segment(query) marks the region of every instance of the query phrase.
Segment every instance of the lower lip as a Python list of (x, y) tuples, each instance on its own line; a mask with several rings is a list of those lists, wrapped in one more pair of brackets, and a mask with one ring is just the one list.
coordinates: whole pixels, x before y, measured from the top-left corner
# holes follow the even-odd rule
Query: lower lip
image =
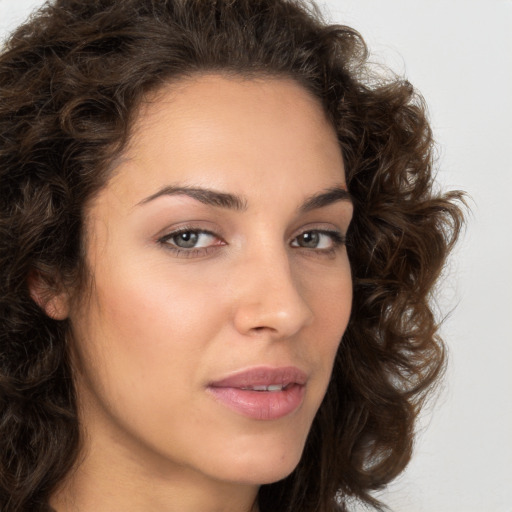
[(207, 389), (214, 395), (216, 399), (229, 408), (249, 418), (260, 420), (275, 420), (286, 416), (292, 413), (299, 408), (303, 401), (306, 386), (295, 384), (280, 391), (255, 391), (229, 387), (217, 387), (211, 386)]

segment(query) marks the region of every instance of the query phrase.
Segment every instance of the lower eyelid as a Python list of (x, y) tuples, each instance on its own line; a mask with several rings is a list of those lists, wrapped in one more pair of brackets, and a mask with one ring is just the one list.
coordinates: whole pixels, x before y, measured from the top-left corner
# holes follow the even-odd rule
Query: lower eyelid
[(176, 256), (186, 258), (192, 258), (202, 256), (206, 256), (219, 248), (219, 245), (206, 246), (208, 247), (186, 249), (170, 246), (167, 249), (173, 252)]

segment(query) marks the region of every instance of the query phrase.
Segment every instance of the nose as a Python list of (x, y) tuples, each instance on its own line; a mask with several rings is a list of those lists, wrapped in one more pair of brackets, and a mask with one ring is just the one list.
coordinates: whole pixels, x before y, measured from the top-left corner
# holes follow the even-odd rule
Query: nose
[(268, 251), (264, 254), (255, 254), (238, 265), (234, 286), (236, 293), (234, 319), (235, 328), (243, 335), (265, 334), (277, 339), (289, 338), (297, 333), (304, 327), (312, 323), (314, 316), (313, 311), (306, 301), (305, 290), (301, 289), (299, 275), (294, 275), (286, 250)]

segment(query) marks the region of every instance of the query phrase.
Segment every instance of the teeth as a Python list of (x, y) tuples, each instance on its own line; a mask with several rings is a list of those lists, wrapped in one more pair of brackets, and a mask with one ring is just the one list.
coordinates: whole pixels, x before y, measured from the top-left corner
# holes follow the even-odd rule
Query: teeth
[(282, 391), (284, 387), (283, 385), (272, 385), (266, 386), (262, 385), (260, 386), (254, 386), (242, 388), (242, 389), (246, 390), (257, 391), (266, 391), (271, 392)]

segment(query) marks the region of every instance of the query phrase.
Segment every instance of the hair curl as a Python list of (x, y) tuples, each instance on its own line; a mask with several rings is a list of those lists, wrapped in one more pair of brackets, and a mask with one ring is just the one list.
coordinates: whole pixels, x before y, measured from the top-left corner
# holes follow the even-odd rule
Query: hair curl
[(431, 303), (431, 292), (463, 223), (459, 192), (440, 194), (433, 185), (433, 140), (422, 99), (407, 81), (395, 77), (371, 79), (365, 44), (357, 32), (345, 26), (327, 24), (313, 5), (291, 0), (58, 0), (48, 3), (8, 38), (0, 62), (0, 508), (3, 512), (48, 511), (50, 496), (76, 461), (80, 439), (71, 369), (66, 348), (67, 322), (50, 319), (31, 299), (28, 282), (36, 274), (44, 278), (50, 294), (60, 280), (83, 278), (83, 207), (106, 182), (113, 162), (126, 146), (143, 94), (182, 77), (209, 71), (246, 76), (292, 77), (320, 99), (338, 134), (356, 214), (347, 237), (354, 284), (354, 302), (350, 323), (339, 349), (329, 390), (316, 417), (299, 466), (287, 479), (260, 488), (259, 501), (261, 511), (348, 511), (347, 499), (355, 497), (381, 510), (382, 506), (370, 493), (386, 484), (403, 470), (411, 456), (415, 416), (443, 368), (444, 353)]

